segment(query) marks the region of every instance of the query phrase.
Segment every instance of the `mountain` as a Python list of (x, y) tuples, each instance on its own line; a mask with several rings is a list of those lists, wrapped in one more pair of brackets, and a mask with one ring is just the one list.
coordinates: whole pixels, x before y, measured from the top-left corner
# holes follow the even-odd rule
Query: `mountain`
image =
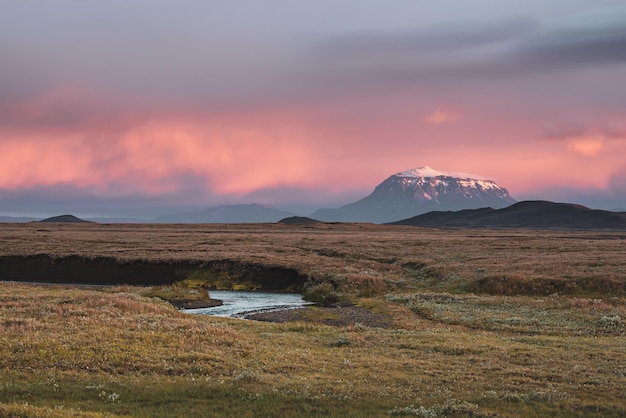
[(370, 195), (356, 202), (344, 206), (338, 209), (321, 209), (313, 213), (310, 217), (324, 221), (333, 222), (370, 222), (381, 223), (390, 222), (437, 210), (451, 210), (472, 209), (491, 206), (496, 208), (500, 208), (508, 206), (515, 202), (506, 189), (499, 187), (494, 181), (475, 178), (466, 174), (443, 173), (426, 166), (394, 174), (378, 185)]
[(523, 201), (502, 209), (485, 208), (469, 210), (441, 212), (435, 211), (392, 223), (394, 225), (404, 225), (428, 227), (492, 228), (556, 229), (626, 229), (626, 213), (591, 209), (580, 205), (565, 203), (557, 203), (545, 201)]
[(99, 217), (91, 218), (90, 216), (87, 220), (99, 223), (107, 224), (128, 223), (134, 223), (138, 224), (145, 223), (152, 223), (155, 221), (152, 219), (139, 218), (123, 217)]
[(0, 223), (22, 223), (33, 222), (39, 220), (39, 218), (25, 217), (4, 216), (0, 216)]
[(285, 218), (278, 221), (278, 223), (290, 225), (298, 225), (315, 224), (322, 223), (324, 222), (318, 220), (307, 217), (295, 216), (290, 216), (292, 217)]
[(79, 218), (73, 215), (71, 215), (65, 214), (67, 215), (63, 215), (47, 218), (39, 221), (37, 222), (59, 223), (92, 223), (89, 221), (87, 221)]
[(182, 213), (162, 216), (154, 219), (154, 221), (160, 223), (274, 223), (284, 218), (294, 216), (294, 214), (286, 211), (280, 210), (270, 205), (252, 204), (239, 204), (237, 205), (226, 205), (215, 207), (202, 211)]

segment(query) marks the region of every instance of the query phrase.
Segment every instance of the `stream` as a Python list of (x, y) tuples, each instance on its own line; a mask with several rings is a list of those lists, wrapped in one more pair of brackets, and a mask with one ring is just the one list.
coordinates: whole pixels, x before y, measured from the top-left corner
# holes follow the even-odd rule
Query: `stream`
[(210, 291), (211, 299), (223, 300), (223, 305), (215, 307), (183, 310), (185, 313), (210, 315), (223, 317), (242, 318), (251, 313), (264, 312), (276, 310), (297, 308), (312, 304), (302, 299), (302, 294), (282, 293), (256, 292), (238, 291)]

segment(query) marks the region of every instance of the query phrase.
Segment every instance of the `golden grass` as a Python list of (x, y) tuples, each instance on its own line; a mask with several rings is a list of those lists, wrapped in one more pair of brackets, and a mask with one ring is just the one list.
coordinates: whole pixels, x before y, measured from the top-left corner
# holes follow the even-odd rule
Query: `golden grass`
[[(580, 283), (608, 278), (618, 283), (625, 283), (624, 240), (620, 233), (501, 231), (446, 231), (361, 225), (325, 225), (313, 227), (290, 227), (274, 225), (212, 226), (134, 226), (114, 225), (60, 226), (2, 225), (0, 256), (38, 254), (96, 256), (114, 256), (122, 260), (236, 260), (294, 268), (366, 308), (390, 316), (392, 329), (371, 328), (361, 325), (333, 327), (304, 322), (275, 324), (183, 314), (160, 299), (144, 296), (146, 288), (120, 287), (97, 289), (0, 283), (0, 416), (526, 416), (626, 416), (626, 348), (624, 344), (626, 304), (623, 293), (607, 293), (598, 288), (581, 289)], [(524, 287), (527, 295), (468, 293), (468, 289), (486, 277), (533, 278), (541, 284), (535, 293)], [(553, 292), (540, 282), (558, 279), (571, 284), (570, 292)], [(310, 320), (327, 319), (328, 313), (312, 311)]]
[[(43, 416), (46, 409), (152, 416), (162, 409), (162, 395), (183, 410), (193, 405), (203, 411), (212, 410), (201, 400), (209, 393), (218, 393), (211, 406), (220, 405), (226, 415), (252, 410), (259, 402), (275, 413), (287, 402), (287, 415), (306, 415), (302, 408), (332, 414), (372, 412), (377, 415), (408, 412), (411, 405), (433, 411), (459, 409), (486, 414), (496, 412), (502, 416), (517, 416), (517, 410), (531, 414), (590, 414), (619, 416), (624, 413), (624, 366), (623, 327), (612, 327), (579, 318), (578, 309), (563, 320), (578, 325), (560, 332), (547, 318), (547, 333), (510, 329), (511, 325), (527, 327), (511, 319), (529, 307), (524, 300), (517, 301), (510, 312), (468, 320), (461, 308), (435, 321), (411, 316), (411, 329), (377, 329), (358, 326), (338, 328), (304, 323), (272, 324), (182, 314), (166, 304), (125, 291), (101, 291), (3, 284), (0, 313), (2, 343), (0, 366), (3, 378), (0, 396), (4, 408), (18, 408), (26, 402), (34, 409), (30, 416)], [(569, 306), (555, 306), (556, 301), (547, 303), (547, 310), (557, 309), (567, 316)], [(481, 301), (472, 299), (465, 310), (477, 313), (472, 305)], [(481, 304), (496, 306), (498, 301), (490, 297)]]
[(500, 294), (540, 294), (565, 293), (586, 296), (613, 294), (626, 295), (626, 263), (622, 261), (626, 246), (626, 235), (621, 232), (455, 230), (439, 230), (409, 227), (371, 225), (367, 224), (294, 226), (268, 224), (254, 225), (133, 225), (63, 224), (42, 226), (38, 224), (0, 224), (0, 256), (46, 254), (52, 256), (113, 257), (121, 262), (140, 260), (168, 262), (179, 260), (204, 261), (225, 260), (291, 268), (318, 281), (331, 280), (337, 291), (366, 297), (398, 288)]

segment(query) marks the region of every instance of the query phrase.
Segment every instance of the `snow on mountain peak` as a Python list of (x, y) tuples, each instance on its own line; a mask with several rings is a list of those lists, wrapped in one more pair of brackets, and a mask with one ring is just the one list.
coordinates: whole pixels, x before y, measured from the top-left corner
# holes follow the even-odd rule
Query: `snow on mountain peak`
[(428, 166), (419, 167), (411, 169), (395, 174), (395, 176), (409, 178), (429, 178), (442, 176), (447, 177), (454, 177), (458, 178), (467, 179), (486, 180), (482, 176), (465, 173), (453, 172), (442, 172), (434, 169)]
[(404, 219), (432, 211), (448, 211), (491, 207), (498, 208), (506, 207), (515, 202), (506, 189), (500, 187), (494, 182), (468, 173), (448, 173), (439, 171), (427, 166), (423, 166), (398, 173), (389, 177), (379, 184), (370, 195), (337, 209), (326, 209), (315, 212), (312, 218), (330, 222), (374, 222), (378, 223), (389, 222), (394, 219)]

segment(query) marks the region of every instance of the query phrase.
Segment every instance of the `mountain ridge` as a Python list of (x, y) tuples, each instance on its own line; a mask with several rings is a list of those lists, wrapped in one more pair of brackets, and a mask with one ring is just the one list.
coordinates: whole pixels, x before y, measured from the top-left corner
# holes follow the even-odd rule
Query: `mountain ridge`
[(38, 221), (40, 218), (31, 217), (23, 216), (0, 216), (0, 223), (26, 223)]
[(156, 223), (274, 223), (280, 220), (288, 217), (295, 216), (293, 213), (275, 208), (274, 206), (255, 203), (249, 204), (222, 205), (199, 211), (171, 214), (158, 217), (152, 221)]
[(541, 200), (522, 201), (501, 209), (495, 209), (490, 207), (457, 211), (435, 211), (387, 224), (392, 225), (402, 225), (426, 227), (461, 228), (498, 228), (587, 230), (592, 229), (626, 229), (626, 213), (592, 209), (579, 204), (553, 202)]

